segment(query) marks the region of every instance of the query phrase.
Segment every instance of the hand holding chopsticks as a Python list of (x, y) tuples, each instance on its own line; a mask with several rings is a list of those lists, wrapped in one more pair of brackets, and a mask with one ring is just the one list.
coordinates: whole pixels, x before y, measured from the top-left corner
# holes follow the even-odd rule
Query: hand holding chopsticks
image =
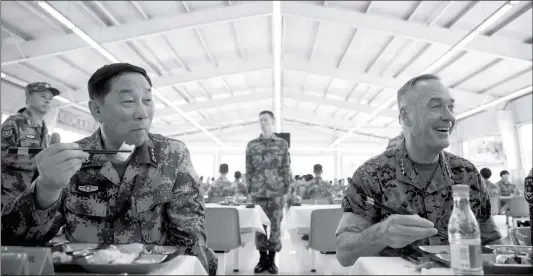
[[(40, 148), (20, 147), (12, 147), (8, 148), (8, 150), (9, 154), (10, 153), (22, 155), (27, 154), (37, 154), (43, 150), (44, 150), (44, 148)], [(77, 150), (85, 152), (89, 154), (109, 154), (126, 153), (130, 153), (133, 151), (129, 150), (105, 150), (93, 149), (76, 148), (70, 150)]]
[[(376, 207), (383, 209), (392, 214), (407, 215), (413, 215), (403, 207), (400, 207), (396, 210), (385, 205), (377, 201), (372, 198), (365, 195), (361, 195), (364, 201), (369, 204)], [(448, 235), (443, 231), (438, 231), (438, 235), (444, 238), (448, 239)]]

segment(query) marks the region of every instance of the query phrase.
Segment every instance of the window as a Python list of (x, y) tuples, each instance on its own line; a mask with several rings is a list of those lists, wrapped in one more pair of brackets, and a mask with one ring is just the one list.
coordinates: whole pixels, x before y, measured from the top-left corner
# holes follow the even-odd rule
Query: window
[(207, 177), (211, 178), (215, 176), (212, 176), (214, 163), (214, 154), (198, 153), (191, 152), (190, 154), (193, 166), (198, 176), (204, 176), (204, 181)]
[(533, 166), (532, 156), (533, 154), (533, 149), (532, 145), (533, 141), (532, 135), (533, 123), (524, 124), (519, 127), (519, 131), (520, 149), (522, 161), (522, 167), (526, 176)]
[[(246, 173), (246, 158), (244, 153), (239, 155), (231, 154), (221, 154), (220, 157), (220, 161), (221, 165), (223, 163), (228, 164), (229, 171), (227, 176), (229, 180), (233, 180), (235, 171), (240, 171), (242, 175)], [(218, 170), (220, 165), (216, 165), (216, 170), (217, 176), (219, 175)]]
[(365, 162), (371, 158), (371, 156), (367, 156), (363, 155), (359, 156), (347, 155), (348, 156), (343, 156), (341, 157), (342, 161), (341, 176), (340, 178), (343, 179), (352, 178), (356, 170)]

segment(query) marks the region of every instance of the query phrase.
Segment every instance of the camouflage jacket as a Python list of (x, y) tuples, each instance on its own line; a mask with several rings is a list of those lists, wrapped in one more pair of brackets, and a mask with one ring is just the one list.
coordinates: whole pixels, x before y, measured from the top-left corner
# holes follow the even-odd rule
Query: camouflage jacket
[(329, 199), (332, 204), (332, 194), (329, 183), (325, 181), (320, 177), (315, 177), (314, 179), (310, 181), (305, 190), (304, 195), (301, 199), (321, 199), (325, 198)]
[(25, 191), (27, 185), (31, 183), (35, 168), (35, 154), (21, 153), (8, 153), (8, 147), (23, 147), (44, 148), (48, 147), (50, 138), (46, 125), (43, 120), (41, 127), (32, 119), (27, 109), (21, 112), (7, 118), (1, 127), (2, 132), (1, 145), (1, 167), (2, 199), (1, 197), (2, 206), (11, 203), (14, 199)]
[(508, 182), (509, 183), (505, 183), (501, 180), (496, 183), (496, 184), (498, 187), (500, 192), (500, 196), (510, 196), (515, 194), (518, 193), (517, 189), (515, 184)]
[(234, 190), (234, 194), (237, 195), (241, 195), (248, 196), (248, 192), (246, 187), (245, 184), (239, 181), (234, 181), (232, 185)]
[[(184, 254), (196, 255), (210, 274), (216, 274), (217, 261), (213, 251), (206, 247), (205, 212), (204, 200), (199, 190), (199, 179), (193, 167), (189, 152), (184, 143), (155, 134), (149, 134), (149, 139), (133, 153), (121, 181), (111, 162), (103, 155), (92, 155), (83, 163), (81, 168), (71, 179), (69, 186), (63, 190), (60, 200), (45, 210), (36, 206), (34, 195), (35, 182), (14, 202), (12, 210), (2, 214), (2, 242), (8, 241), (16, 245), (43, 245), (55, 236), (61, 227), (65, 226), (65, 234), (68, 241), (76, 242), (110, 244), (137, 243), (178, 246)], [(77, 142), (82, 148), (95, 149), (102, 149), (100, 129), (92, 135)]]
[(215, 182), (211, 184), (209, 189), (208, 192), (208, 201), (210, 201), (215, 197), (220, 197), (233, 196), (234, 194), (234, 190), (232, 186), (232, 183), (226, 178), (219, 177)]
[[(403, 142), (402, 143), (367, 161), (356, 170), (343, 198), (343, 212), (352, 212), (374, 224), (380, 222), (390, 215), (387, 211), (371, 206), (362, 200), (361, 194), (366, 195), (394, 209), (402, 207), (411, 213), (416, 214), (433, 222), (436, 228), (447, 233), (449, 218), (453, 209), (453, 203), (452, 186), (456, 184), (468, 184), (470, 188), (470, 201), (472, 210), (478, 220), (481, 231), (482, 245), (490, 242), (502, 238), (491, 216), (491, 210), (489, 194), (479, 173), (471, 162), (447, 152), (442, 151), (439, 156), (439, 166), (430, 184), (426, 187), (418, 179), (418, 173), (408, 156)], [(448, 244), (447, 240), (439, 236), (435, 236), (414, 243), (410, 246), (425, 244), (433, 245)], [(386, 248), (380, 253), (384, 255), (398, 255), (401, 250)], [(359, 226), (352, 226), (352, 229), (361, 230)]]
[(288, 193), (291, 180), (290, 160), (290, 156), (288, 148), (288, 144), (285, 140), (274, 135), (270, 138), (263, 138), (262, 133), (259, 138), (254, 139), (247, 144), (246, 153), (246, 183), (249, 192), (259, 197), (271, 197), (280, 196)]

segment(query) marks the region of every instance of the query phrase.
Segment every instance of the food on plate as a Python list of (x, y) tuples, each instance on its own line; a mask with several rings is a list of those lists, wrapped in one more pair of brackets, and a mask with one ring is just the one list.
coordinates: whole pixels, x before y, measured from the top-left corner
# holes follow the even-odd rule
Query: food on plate
[(59, 252), (55, 251), (56, 252), (52, 252), (52, 258), (54, 263), (63, 263), (63, 264), (72, 262), (72, 256), (67, 254), (63, 252)]

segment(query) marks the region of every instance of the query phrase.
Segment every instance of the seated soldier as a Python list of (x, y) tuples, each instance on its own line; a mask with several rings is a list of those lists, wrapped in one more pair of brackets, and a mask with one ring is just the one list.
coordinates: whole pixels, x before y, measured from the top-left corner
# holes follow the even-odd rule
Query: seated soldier
[(225, 201), (225, 198), (231, 197), (232, 199), (234, 196), (234, 190), (231, 182), (227, 178), (227, 173), (229, 172), (229, 168), (227, 164), (221, 164), (219, 168), (220, 177), (211, 184), (208, 193), (208, 202), (216, 202)]
[(313, 171), (316, 177), (311, 181), (307, 185), (302, 199), (306, 200), (310, 199), (311, 200), (325, 199), (329, 204), (333, 204), (333, 199), (331, 190), (330, 186), (327, 181), (324, 181), (321, 176), (322, 172), (323, 173), (321, 164), (316, 164)]
[[(207, 247), (204, 200), (200, 192), (200, 181), (193, 167), (188, 149), (183, 142), (149, 132), (155, 109), (152, 99), (152, 83), (145, 70), (139, 67), (125, 63), (117, 63), (103, 66), (92, 75), (88, 83), (90, 113), (101, 126), (91, 136), (82, 139), (76, 143), (56, 143), (43, 150), (36, 156), (37, 178), (14, 202), (11, 209), (2, 213), (2, 245), (43, 246), (53, 238), (63, 225), (66, 239), (76, 243), (119, 244), (135, 243), (178, 246), (178, 252), (196, 256), (209, 274), (216, 275), (217, 259), (212, 250)], [(98, 150), (114, 150), (127, 148), (133, 151), (130, 155), (114, 154), (88, 154), (78, 148)]]
[[(356, 170), (343, 199), (343, 207), (344, 213), (337, 230), (337, 243), (336, 254), (339, 261), (343, 266), (352, 266), (360, 256), (400, 256), (410, 252), (419, 245), (449, 245), (447, 238), (436, 236), (439, 230), (446, 233), (449, 219), (453, 208), (452, 186), (459, 184), (466, 184), (470, 186), (470, 201), (472, 209), (479, 223), (482, 245), (500, 243), (501, 236), (491, 216), (491, 208), (489, 194), (475, 166), (467, 160), (444, 151), (449, 145), (449, 136), (455, 124), (454, 111), (454, 101), (449, 91), (436, 76), (427, 74), (409, 80), (397, 93), (400, 122), (404, 139), (398, 145), (367, 161)], [(403, 215), (391, 214), (366, 202), (363, 195), (370, 197), (393, 209), (402, 207), (413, 215)]]

